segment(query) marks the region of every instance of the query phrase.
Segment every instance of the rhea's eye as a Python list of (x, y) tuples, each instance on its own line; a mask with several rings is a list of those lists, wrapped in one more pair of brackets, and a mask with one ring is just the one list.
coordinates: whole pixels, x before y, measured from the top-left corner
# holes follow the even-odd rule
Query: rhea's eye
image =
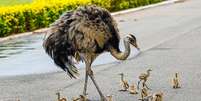
[(129, 36), (124, 37), (126, 38), (126, 40), (130, 41), (130, 40)]
[(131, 43), (135, 42), (134, 41), (133, 39), (129, 37), (130, 38), (128, 38)]

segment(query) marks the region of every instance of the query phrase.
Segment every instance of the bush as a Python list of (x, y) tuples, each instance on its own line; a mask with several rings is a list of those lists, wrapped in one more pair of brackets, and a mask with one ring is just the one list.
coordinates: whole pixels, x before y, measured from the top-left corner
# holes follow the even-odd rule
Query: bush
[(48, 25), (55, 21), (64, 11), (69, 10), (75, 9), (79, 6), (82, 5), (95, 4), (103, 7), (109, 10), (110, 11), (116, 11), (124, 9), (136, 7), (154, 3), (162, 1), (163, 0), (33, 0), (33, 3), (29, 4), (3, 7), (0, 7), (0, 37), (3, 37), (9, 35), (13, 33), (19, 33), (27, 31), (32, 31), (39, 28), (48, 27)]

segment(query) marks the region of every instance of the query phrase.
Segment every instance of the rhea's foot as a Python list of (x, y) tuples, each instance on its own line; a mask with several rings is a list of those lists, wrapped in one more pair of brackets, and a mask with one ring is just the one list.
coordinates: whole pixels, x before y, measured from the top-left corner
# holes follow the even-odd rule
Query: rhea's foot
[(104, 97), (101, 97), (101, 101), (106, 101), (108, 100)]

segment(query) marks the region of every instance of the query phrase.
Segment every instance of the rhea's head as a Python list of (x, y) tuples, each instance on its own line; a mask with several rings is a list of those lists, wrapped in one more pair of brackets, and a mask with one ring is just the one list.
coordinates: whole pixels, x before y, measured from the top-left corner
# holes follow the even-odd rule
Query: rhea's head
[(135, 36), (131, 34), (129, 34), (128, 39), (130, 44), (137, 48), (139, 51), (140, 48), (138, 46), (137, 41)]

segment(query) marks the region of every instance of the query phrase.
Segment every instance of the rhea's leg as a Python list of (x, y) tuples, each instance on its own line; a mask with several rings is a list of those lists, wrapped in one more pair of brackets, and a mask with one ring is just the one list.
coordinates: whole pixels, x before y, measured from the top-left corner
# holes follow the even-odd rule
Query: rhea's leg
[(90, 69), (88, 72), (90, 77), (96, 88), (101, 98), (101, 101), (107, 101), (99, 87), (96, 82), (93, 74), (93, 71)]
[(87, 91), (88, 77), (88, 74), (86, 69), (85, 80), (84, 86), (83, 95), (86, 96), (87, 95), (86, 91)]
[(87, 94), (87, 88), (88, 80), (89, 72), (88, 72), (90, 69), (91, 63), (86, 62), (86, 66), (85, 71), (86, 69), (85, 77), (85, 81), (84, 86), (83, 95), (86, 96)]

